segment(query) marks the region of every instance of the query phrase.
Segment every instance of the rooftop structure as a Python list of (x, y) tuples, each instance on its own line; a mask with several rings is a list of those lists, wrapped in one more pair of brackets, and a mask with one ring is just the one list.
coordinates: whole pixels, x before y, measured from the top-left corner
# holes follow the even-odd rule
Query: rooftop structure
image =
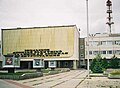
[(112, 2), (109, 0), (106, 2), (106, 6), (108, 7), (107, 11), (108, 15), (107, 20), (108, 18), (108, 22), (105, 24), (108, 24), (110, 33), (111, 35), (111, 25), (115, 23), (113, 21), (112, 23), (112, 18), (114, 17), (111, 16), (112, 12)]

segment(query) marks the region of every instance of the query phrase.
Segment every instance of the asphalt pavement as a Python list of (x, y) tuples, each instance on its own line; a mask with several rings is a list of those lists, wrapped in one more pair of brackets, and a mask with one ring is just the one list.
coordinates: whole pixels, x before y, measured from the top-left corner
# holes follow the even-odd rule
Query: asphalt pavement
[(108, 79), (108, 77), (91, 77), (91, 79), (87, 79), (87, 70), (70, 70), (69, 72), (65, 72), (57, 74), (44, 76), (42, 77), (35, 78), (23, 80), (16, 81), (14, 80), (0, 80), (0, 88), (120, 88), (120, 80), (118, 79)]
[(0, 88), (23, 88), (21, 87), (11, 83), (7, 82), (7, 80), (1, 80), (0, 78)]
[(34, 88), (76, 88), (85, 80), (87, 75), (87, 71), (85, 70), (70, 70), (72, 71), (57, 74), (53, 75), (45, 76), (37, 78), (29, 79), (18, 81), (17, 82), (22, 84), (30, 86)]

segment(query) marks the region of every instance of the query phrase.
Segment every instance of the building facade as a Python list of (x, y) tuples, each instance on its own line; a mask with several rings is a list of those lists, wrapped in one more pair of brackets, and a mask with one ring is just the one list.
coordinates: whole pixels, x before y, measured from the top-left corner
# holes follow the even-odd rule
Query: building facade
[(51, 61), (55, 61), (56, 63), (56, 67), (60, 68), (61, 67), (77, 69), (78, 65), (79, 57), (79, 31), (78, 31), (76, 26), (74, 25), (69, 25), (67, 26), (54, 26), (42, 27), (24, 28), (5, 29), (2, 29), (2, 55), (7, 55), (12, 54), (21, 56), (20, 57), (20, 68), (33, 68), (33, 60), (36, 59), (43, 59), (45, 63), (44, 62), (44, 67), (47, 68), (49, 67), (49, 62)]
[(109, 34), (105, 33), (101, 34), (99, 33), (95, 33), (97, 34), (93, 34), (89, 36), (89, 44), (88, 49), (89, 53), (87, 53), (87, 38), (85, 38), (85, 59), (90, 59), (90, 60), (95, 58), (97, 54), (100, 54), (102, 57), (103, 59), (104, 57), (109, 60), (114, 55), (119, 58), (120, 58), (120, 34)]
[(1, 40), (0, 42), (0, 68), (2, 68), (2, 63), (1, 52)]
[(80, 61), (80, 66), (81, 68), (85, 68), (86, 67), (85, 58), (85, 38), (80, 38), (79, 41), (79, 46), (80, 44), (79, 49), (80, 53), (79, 51)]

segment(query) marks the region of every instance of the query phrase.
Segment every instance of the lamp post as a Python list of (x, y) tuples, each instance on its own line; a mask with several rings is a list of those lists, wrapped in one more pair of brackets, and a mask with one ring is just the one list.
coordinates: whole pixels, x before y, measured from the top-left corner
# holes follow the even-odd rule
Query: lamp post
[(89, 22), (88, 9), (88, 0), (86, 0), (86, 11), (87, 23), (87, 66), (88, 74), (88, 78), (90, 78), (89, 69)]

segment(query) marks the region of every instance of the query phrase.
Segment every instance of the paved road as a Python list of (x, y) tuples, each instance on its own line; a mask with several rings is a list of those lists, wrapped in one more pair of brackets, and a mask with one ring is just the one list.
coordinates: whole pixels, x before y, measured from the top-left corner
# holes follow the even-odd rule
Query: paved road
[(86, 78), (87, 72), (86, 70), (70, 70), (72, 71), (53, 75), (46, 76), (37, 78), (24, 80), (18, 81), (17, 82), (22, 84), (30, 86), (34, 88), (78, 88), (78, 87), (84, 80)]

